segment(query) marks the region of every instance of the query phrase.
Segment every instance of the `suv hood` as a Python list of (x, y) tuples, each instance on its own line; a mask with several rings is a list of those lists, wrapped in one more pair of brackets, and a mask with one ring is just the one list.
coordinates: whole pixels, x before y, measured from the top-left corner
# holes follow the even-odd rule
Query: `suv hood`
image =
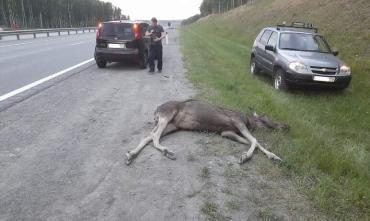
[(308, 66), (324, 67), (328, 67), (337, 68), (337, 67), (342, 65), (344, 63), (343, 62), (333, 55), (328, 53), (310, 52), (302, 51), (298, 51), (280, 50), (279, 52), (284, 58), (288, 60), (288, 62), (299, 62), (304, 64)]

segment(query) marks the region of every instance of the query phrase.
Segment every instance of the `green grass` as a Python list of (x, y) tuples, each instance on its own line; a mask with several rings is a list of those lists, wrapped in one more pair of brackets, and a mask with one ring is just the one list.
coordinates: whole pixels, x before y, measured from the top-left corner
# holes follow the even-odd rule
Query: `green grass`
[(225, 221), (230, 220), (230, 218), (223, 215), (219, 209), (218, 205), (212, 202), (206, 201), (201, 207), (200, 211), (205, 215), (207, 220), (214, 221)]
[(205, 180), (210, 178), (210, 171), (208, 167), (204, 167), (201, 169), (200, 176), (201, 178)]
[[(347, 0), (328, 0), (324, 2), (304, 0), (260, 0), (257, 4), (237, 9), (221, 15), (213, 15), (182, 29), (181, 40), (189, 78), (200, 91), (200, 99), (219, 105), (225, 105), (247, 113), (250, 106), (261, 112), (265, 112), (272, 117), (289, 124), (292, 130), (286, 134), (266, 132), (267, 147), (284, 159), (283, 170), (294, 180), (298, 187), (312, 199), (317, 207), (337, 219), (351, 219), (370, 220), (370, 97), (369, 93), (370, 83), (370, 16), (368, 12), (370, 8), (370, 2), (366, 0), (351, 1)], [(252, 77), (249, 73), (249, 54), (255, 37), (262, 27), (274, 25), (280, 21), (308, 21), (314, 23), (328, 40), (330, 45), (339, 49), (341, 59), (345, 61), (352, 67), (353, 79), (350, 87), (343, 92), (298, 90), (287, 92), (278, 92), (273, 89), (269, 78), (264, 76)]]
[(271, 210), (268, 208), (261, 208), (260, 210), (259, 208), (259, 213), (258, 213), (260, 220), (265, 221), (278, 221), (283, 220), (271, 213)]
[(231, 210), (239, 211), (240, 209), (240, 202), (236, 200), (234, 200), (226, 202), (226, 207)]

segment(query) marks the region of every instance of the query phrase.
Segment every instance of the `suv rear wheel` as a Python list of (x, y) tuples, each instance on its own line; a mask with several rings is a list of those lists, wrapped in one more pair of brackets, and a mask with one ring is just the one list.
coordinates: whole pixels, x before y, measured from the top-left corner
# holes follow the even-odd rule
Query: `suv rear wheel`
[(96, 63), (99, 68), (105, 68), (107, 64), (107, 61), (101, 60), (97, 60)]
[(287, 90), (288, 88), (288, 84), (285, 79), (284, 72), (282, 69), (277, 69), (277, 70), (274, 75), (274, 88), (278, 90)]
[(250, 64), (250, 71), (251, 75), (255, 75), (259, 73), (260, 71), (260, 70), (255, 61), (255, 58), (253, 57), (251, 57)]

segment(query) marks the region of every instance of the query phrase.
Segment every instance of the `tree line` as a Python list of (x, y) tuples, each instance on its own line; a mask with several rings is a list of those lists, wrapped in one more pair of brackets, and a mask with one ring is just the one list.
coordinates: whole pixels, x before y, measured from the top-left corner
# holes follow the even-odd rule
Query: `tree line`
[(0, 0), (0, 25), (1, 27), (17, 29), (40, 28), (60, 28), (71, 27), (92, 26), (96, 26), (99, 21), (126, 19), (126, 15), (122, 15), (122, 10), (118, 7), (113, 6), (112, 3), (98, 0)]
[(201, 16), (206, 16), (210, 14), (221, 13), (226, 12), (237, 7), (247, 4), (253, 4), (255, 0), (203, 0), (200, 7)]
[(193, 23), (201, 18), (201, 15), (200, 14), (196, 14), (196, 15), (190, 17), (186, 19), (182, 20), (181, 25), (188, 25)]
[(223, 13), (243, 5), (248, 4), (252, 4), (256, 1), (254, 0), (203, 0), (199, 9), (201, 13), (188, 18), (182, 21), (182, 25), (187, 25), (192, 23), (196, 21), (202, 17), (204, 17), (208, 15), (213, 14)]

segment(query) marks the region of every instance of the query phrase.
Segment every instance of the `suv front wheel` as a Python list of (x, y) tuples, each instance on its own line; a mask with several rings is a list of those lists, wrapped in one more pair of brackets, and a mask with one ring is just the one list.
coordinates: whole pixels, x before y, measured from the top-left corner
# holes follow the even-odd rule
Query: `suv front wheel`
[(287, 90), (288, 88), (288, 83), (287, 83), (284, 75), (284, 71), (281, 69), (277, 69), (277, 70), (274, 75), (274, 88), (278, 90)]
[(250, 64), (250, 71), (251, 75), (255, 75), (259, 73), (260, 71), (260, 70), (255, 61), (255, 58), (253, 57), (251, 57)]

